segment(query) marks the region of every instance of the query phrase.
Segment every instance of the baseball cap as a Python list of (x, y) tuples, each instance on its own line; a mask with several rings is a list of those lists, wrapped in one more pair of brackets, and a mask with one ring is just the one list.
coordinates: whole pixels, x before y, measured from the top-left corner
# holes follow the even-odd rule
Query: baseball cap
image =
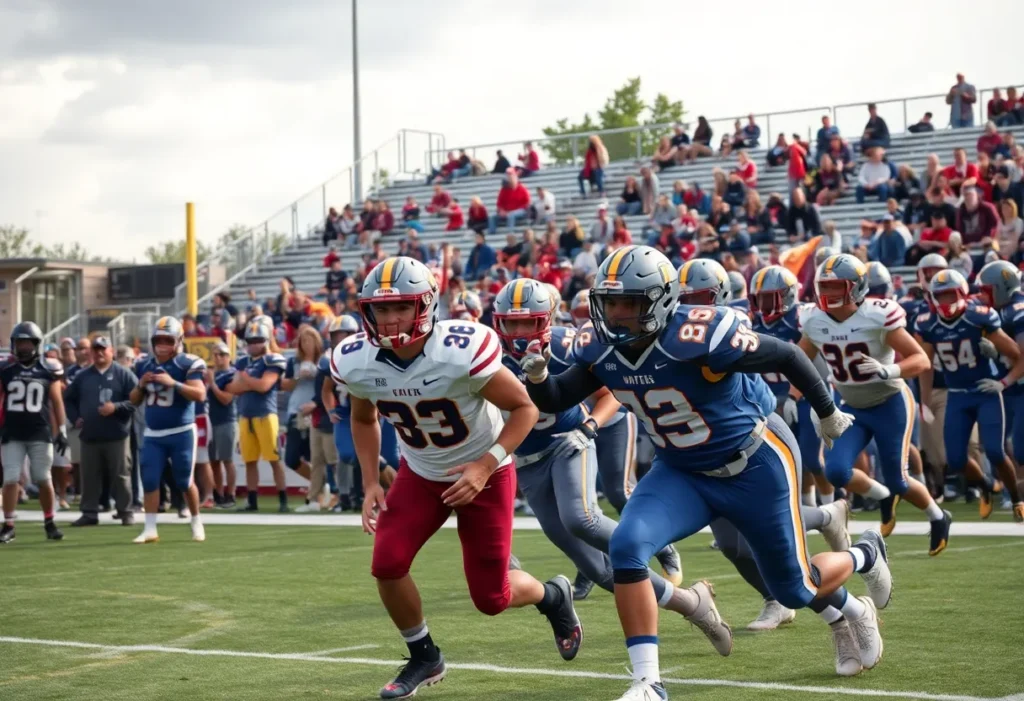
[(91, 340), (91, 345), (94, 348), (110, 348), (112, 344), (109, 339), (105, 336), (97, 336)]
[(65, 337), (60, 340), (60, 347), (63, 349), (67, 348), (74, 349), (76, 345), (75, 339), (69, 337)]
[(886, 213), (881, 219), (882, 222), (887, 222), (894, 221), (894, 217), (890, 213)]
[(222, 354), (230, 354), (230, 350), (228, 346), (223, 342), (217, 342), (213, 347), (213, 353)]

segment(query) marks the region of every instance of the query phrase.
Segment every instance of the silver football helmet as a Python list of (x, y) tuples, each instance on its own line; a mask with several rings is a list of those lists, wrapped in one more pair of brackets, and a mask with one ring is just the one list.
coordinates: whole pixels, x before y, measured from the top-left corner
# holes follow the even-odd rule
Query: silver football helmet
[[(590, 313), (597, 337), (602, 343), (614, 345), (629, 345), (661, 333), (666, 327), (679, 295), (679, 282), (673, 266), (662, 253), (648, 246), (624, 246), (613, 253), (600, 265), (590, 297)], [(632, 315), (620, 311), (626, 302), (635, 309)], [(613, 307), (617, 313), (611, 314), (608, 307)]]
[(697, 258), (685, 262), (678, 271), (679, 291), (679, 301), (684, 304), (721, 306), (729, 303), (732, 299), (731, 284), (729, 276), (723, 267), (716, 261), (706, 258)]

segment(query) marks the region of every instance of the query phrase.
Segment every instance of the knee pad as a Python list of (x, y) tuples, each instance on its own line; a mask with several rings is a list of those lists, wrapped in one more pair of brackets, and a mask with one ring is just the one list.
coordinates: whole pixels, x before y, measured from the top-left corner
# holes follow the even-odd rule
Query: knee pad
[(381, 557), (374, 556), (371, 565), (371, 573), (375, 580), (395, 580), (400, 579), (408, 575), (410, 568), (410, 564), (387, 556)]
[(766, 584), (771, 594), (779, 603), (787, 608), (796, 610), (807, 607), (810, 602), (814, 600), (815, 594), (810, 591), (804, 586), (802, 581), (797, 581), (780, 585), (766, 581)]
[(477, 610), (485, 615), (492, 616), (498, 615), (508, 608), (510, 601), (510, 596), (500, 593), (484, 595), (473, 595), (471, 591), (471, 597)]
[(621, 570), (642, 570), (646, 573), (648, 563), (655, 553), (654, 547), (649, 543), (644, 542), (629, 530), (623, 529), (621, 523), (613, 533), (609, 543), (609, 555), (613, 568), (617, 572)]
[(845, 487), (849, 482), (853, 474), (853, 467), (852, 463), (846, 466), (835, 463), (826, 461), (825, 472), (825, 476), (828, 481), (836, 487)]

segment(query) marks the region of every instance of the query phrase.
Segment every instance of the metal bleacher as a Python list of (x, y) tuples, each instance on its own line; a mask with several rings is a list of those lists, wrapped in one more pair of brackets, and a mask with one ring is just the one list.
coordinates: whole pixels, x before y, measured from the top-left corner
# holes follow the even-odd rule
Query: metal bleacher
[[(326, 252), (318, 233), (312, 232), (306, 237), (297, 239), (293, 245), (231, 284), (230, 291), (235, 298), (243, 298), (248, 289), (254, 289), (259, 299), (277, 295), (282, 276), (290, 276), (298, 289), (313, 293), (323, 285), (325, 271), (321, 261)], [(887, 155), (896, 165), (910, 164), (919, 174), (923, 172), (928, 154), (935, 152), (944, 165), (951, 163), (953, 148), (964, 147), (973, 158), (981, 128), (947, 129), (924, 134), (894, 134)], [(536, 186), (543, 186), (555, 195), (558, 226), (561, 230), (567, 215), (575, 215), (587, 231), (594, 220), (600, 199), (595, 196), (585, 200), (580, 198), (577, 180), (578, 166), (548, 166), (523, 181), (534, 195)], [(885, 205), (876, 201), (856, 204), (852, 187), (836, 205), (820, 208), (821, 221), (833, 221), (847, 243), (858, 237), (861, 219), (878, 219), (885, 211)], [(382, 240), (383, 249), (390, 254), (397, 251), (399, 240), (406, 235), (400, 220), (400, 211), (406, 197), (413, 196), (423, 209), (432, 195), (432, 187), (419, 180), (394, 184), (379, 191), (375, 197), (385, 199), (396, 214), (396, 229)], [(712, 188), (712, 170), (717, 167), (729, 172), (736, 160), (711, 157), (659, 173), (661, 192), (671, 194), (674, 180), (697, 181), (706, 191)], [(471, 196), (479, 195), (492, 214), (501, 179), (498, 174), (459, 179), (444, 187), (467, 210)], [(465, 262), (474, 243), (474, 233), (468, 229), (452, 232), (443, 231), (448, 220), (431, 217), (423, 210), (421, 221), (425, 228), (419, 239), (426, 245), (450, 242), (460, 249)], [(750, 152), (759, 169), (759, 191), (764, 202), (770, 193), (780, 193), (786, 201), (786, 166), (771, 168), (766, 165), (764, 148)], [(613, 209), (627, 175), (638, 175), (639, 163), (634, 160), (611, 162), (605, 172), (606, 199)], [(351, 271), (361, 264), (361, 253), (358, 249), (344, 250), (338, 245), (344, 269)], [(626, 217), (637, 242), (647, 220), (645, 216)], [(496, 234), (488, 237), (488, 243), (497, 249), (504, 246), (508, 228), (500, 226)], [(777, 240), (780, 250), (789, 245), (780, 231)], [(1024, 136), (1024, 128), (1013, 128), (1018, 139)], [(856, 137), (846, 135), (854, 149)], [(340, 210), (343, 202), (330, 203)], [(360, 203), (352, 203), (358, 212)]]

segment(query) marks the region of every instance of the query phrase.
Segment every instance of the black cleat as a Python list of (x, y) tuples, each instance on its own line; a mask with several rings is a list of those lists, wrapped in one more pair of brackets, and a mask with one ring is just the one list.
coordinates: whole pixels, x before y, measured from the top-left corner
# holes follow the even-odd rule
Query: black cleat
[(404, 699), (414, 696), (420, 687), (430, 686), (438, 683), (443, 680), (446, 675), (447, 671), (444, 659), (438, 649), (439, 656), (438, 660), (422, 660), (406, 658), (407, 664), (402, 667), (395, 679), (383, 687), (380, 692), (380, 699)]
[(892, 533), (896, 525), (896, 509), (900, 501), (900, 496), (897, 494), (889, 494), (891, 495), (879, 501), (880, 520), (881, 524), (880, 532), (883, 537), (889, 537)]
[(220, 503), (216, 505), (216, 508), (224, 510), (231, 510), (236, 509), (237, 506), (234, 498), (226, 498), (228, 499), (223, 499)]
[(947, 547), (950, 534), (950, 529), (953, 518), (952, 514), (947, 510), (943, 510), (943, 516), (942, 520), (930, 521), (931, 530), (929, 555), (935, 556), (942, 552)]
[(591, 592), (594, 586), (594, 582), (590, 580), (580, 572), (577, 572), (573, 586), (572, 597), (574, 601), (581, 601), (586, 599)]
[(90, 516), (84, 514), (71, 524), (72, 527), (78, 527), (95, 526), (99, 524), (98, 518)]
[(250, 504), (245, 505), (247, 506), (240, 507), (236, 510), (239, 512), (258, 512), (259, 510), (258, 506), (254, 506)]
[(59, 541), (63, 539), (64, 535), (62, 531), (51, 521), (49, 521), (44, 523), (44, 528), (47, 540), (52, 540)]
[(683, 574), (680, 556), (674, 545), (670, 544), (657, 553), (656, 557), (660, 564), (665, 579), (672, 583), (675, 586), (681, 586), (683, 579)]
[(16, 536), (14, 526), (9, 524), (5, 523), (0, 531), (0, 544), (5, 544), (13, 542)]
[(574, 659), (578, 653), (583, 640), (583, 628), (573, 606), (573, 586), (565, 575), (559, 575), (547, 582), (558, 588), (562, 595), (562, 600), (555, 610), (546, 615), (553, 630), (557, 649), (563, 660), (570, 661)]

